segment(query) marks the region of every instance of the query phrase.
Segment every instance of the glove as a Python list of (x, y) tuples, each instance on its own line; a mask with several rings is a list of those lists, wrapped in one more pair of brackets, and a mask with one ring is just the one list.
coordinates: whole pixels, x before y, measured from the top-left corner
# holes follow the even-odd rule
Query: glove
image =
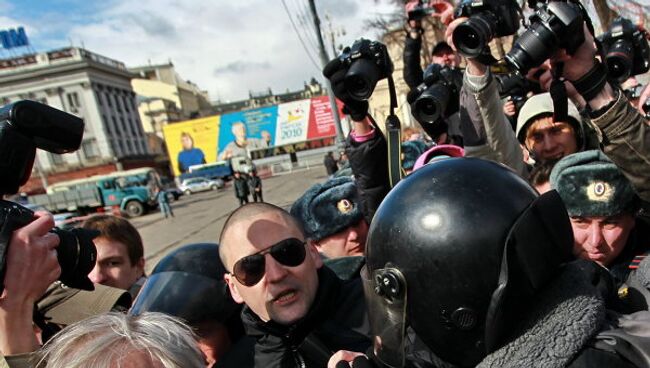
[(323, 70), (323, 75), (330, 81), (334, 95), (344, 103), (343, 113), (348, 115), (355, 121), (361, 121), (365, 119), (368, 113), (369, 105), (367, 101), (360, 101), (355, 99), (350, 96), (344, 84), (344, 79), (348, 69), (337, 57), (328, 63)]

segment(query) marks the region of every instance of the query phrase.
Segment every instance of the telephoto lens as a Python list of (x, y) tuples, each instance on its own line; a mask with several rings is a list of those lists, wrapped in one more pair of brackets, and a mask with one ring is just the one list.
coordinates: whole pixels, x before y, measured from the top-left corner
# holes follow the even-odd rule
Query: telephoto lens
[(93, 240), (99, 233), (98, 231), (85, 229), (76, 228), (69, 230), (63, 230), (56, 228), (51, 231), (59, 236), (60, 242), (57, 248), (57, 255), (59, 264), (61, 268), (61, 275), (59, 279), (62, 283), (70, 287), (85, 290), (94, 290), (93, 284), (87, 276), (95, 266), (97, 254)]
[(453, 42), (460, 54), (466, 57), (476, 57), (480, 55), (495, 35), (496, 29), (496, 18), (493, 14), (486, 12), (487, 13), (478, 14), (457, 26), (452, 35)]
[(540, 65), (549, 58), (559, 49), (564, 49), (571, 55), (584, 41), (583, 20), (580, 7), (572, 3), (557, 1), (539, 4), (534, 13), (530, 18), (530, 26), (515, 42), (512, 48), (505, 57), (508, 63), (518, 70), (522, 75), (527, 73), (532, 68)]
[(618, 39), (608, 51), (605, 58), (609, 76), (614, 79), (620, 81), (625, 81), (630, 77), (633, 65), (633, 47), (631, 43), (623, 39)]
[(380, 69), (373, 61), (366, 59), (359, 59), (352, 63), (345, 77), (344, 82), (345, 87), (350, 95), (357, 100), (366, 100), (371, 96), (378, 81), (382, 78)]

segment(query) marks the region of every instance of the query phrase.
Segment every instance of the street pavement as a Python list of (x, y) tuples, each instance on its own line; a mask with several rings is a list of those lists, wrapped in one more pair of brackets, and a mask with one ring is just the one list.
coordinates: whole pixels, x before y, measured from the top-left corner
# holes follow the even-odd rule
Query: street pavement
[[(175, 218), (166, 219), (156, 210), (144, 216), (131, 220), (142, 236), (145, 250), (146, 272), (150, 272), (156, 264), (164, 255), (180, 246), (192, 243), (205, 242), (217, 242), (219, 234), (226, 219), (231, 212), (239, 206), (239, 202), (234, 194), (234, 190), (231, 185), (227, 185), (224, 189), (193, 194), (188, 196), (183, 196), (177, 201), (171, 203)], [(316, 167), (311, 169), (263, 179), (263, 193), (265, 201), (279, 206), (288, 210), (293, 202), (313, 184), (326, 180), (326, 175), (324, 167)]]

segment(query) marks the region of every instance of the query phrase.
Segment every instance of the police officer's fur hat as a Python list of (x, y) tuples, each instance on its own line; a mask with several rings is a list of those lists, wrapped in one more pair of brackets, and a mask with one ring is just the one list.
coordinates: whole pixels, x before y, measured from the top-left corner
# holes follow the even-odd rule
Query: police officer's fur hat
[(338, 177), (315, 185), (308, 189), (292, 206), (290, 213), (302, 223), (307, 238), (317, 241), (337, 233), (359, 222), (363, 217), (360, 206), (360, 200), (356, 185), (350, 177)]
[(631, 185), (615, 164), (601, 150), (591, 150), (568, 155), (561, 159), (552, 170), (550, 178), (551, 187), (559, 192), (570, 216), (591, 217), (616, 215), (623, 212), (634, 211), (638, 205), (638, 199)]

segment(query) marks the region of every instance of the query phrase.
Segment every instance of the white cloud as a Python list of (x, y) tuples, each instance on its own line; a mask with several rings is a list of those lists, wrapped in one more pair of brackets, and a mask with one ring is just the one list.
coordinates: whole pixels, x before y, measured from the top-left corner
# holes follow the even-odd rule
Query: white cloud
[[(240, 1), (116, 0), (110, 7), (90, 16), (93, 23), (69, 25), (67, 37), (77, 44), (82, 40), (86, 48), (112, 58), (123, 61), (129, 66), (166, 62), (171, 59), (180, 75), (196, 83), (202, 88), (208, 90), (212, 99), (233, 100), (247, 98), (249, 90), (260, 91), (270, 87), (276, 92), (301, 88), (303, 82), (315, 77), (321, 80), (320, 72), (307, 57), (292, 28), (280, 0), (268, 1), (256, 0)], [(374, 13), (386, 11), (387, 5), (378, 4), (373, 0), (332, 0), (319, 3), (322, 19), (325, 11), (336, 19), (335, 24), (346, 28), (347, 34), (341, 43), (346, 44), (361, 36), (372, 37), (372, 31), (363, 30), (363, 20), (369, 18), (369, 8)], [(308, 11), (307, 0), (284, 0), (294, 13), (300, 3), (303, 14)], [(308, 23), (298, 27), (309, 27), (307, 32), (312, 32), (312, 25)], [(318, 56), (314, 50), (313, 58), (318, 61)]]

